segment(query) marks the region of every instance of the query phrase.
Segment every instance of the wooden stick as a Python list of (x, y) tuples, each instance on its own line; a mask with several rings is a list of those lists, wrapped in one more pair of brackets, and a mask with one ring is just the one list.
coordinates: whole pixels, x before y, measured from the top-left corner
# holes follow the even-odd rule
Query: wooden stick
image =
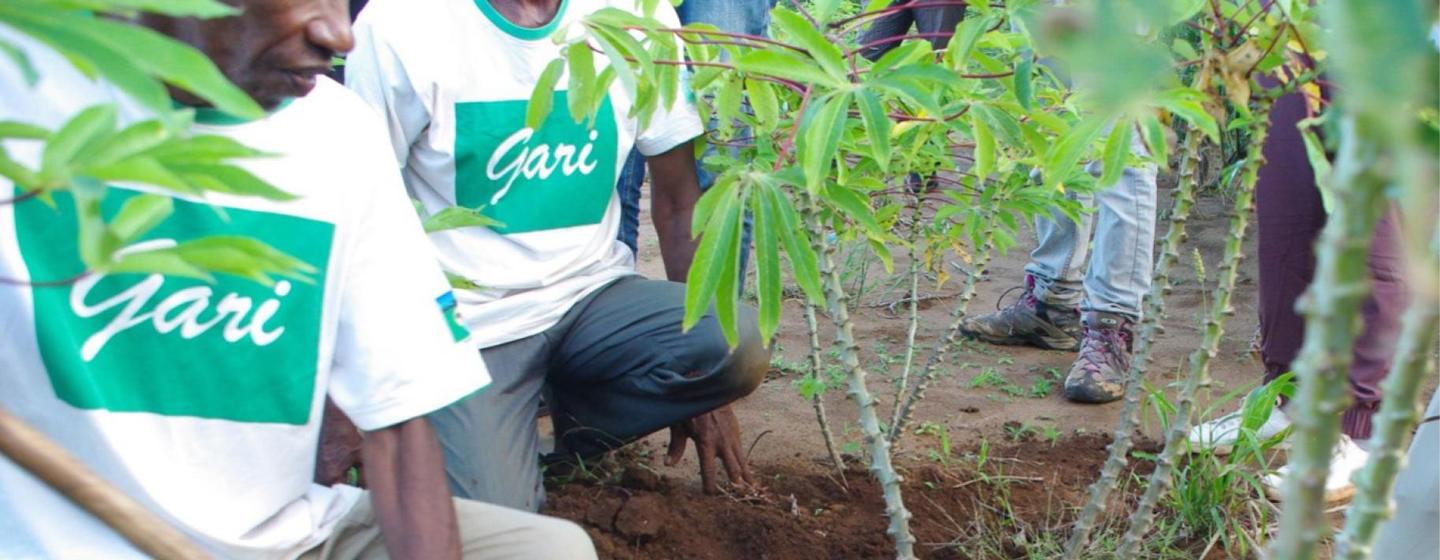
[(39, 432), (0, 408), (0, 453), (31, 474), (110, 527), (144, 553), (159, 560), (186, 560), (210, 557), (169, 524), (95, 474), (66, 451)]

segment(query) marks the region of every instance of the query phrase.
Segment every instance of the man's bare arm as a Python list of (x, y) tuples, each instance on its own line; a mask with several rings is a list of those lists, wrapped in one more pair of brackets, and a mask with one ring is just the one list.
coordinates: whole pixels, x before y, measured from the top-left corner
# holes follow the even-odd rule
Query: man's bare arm
[(652, 180), (652, 216), (666, 273), (667, 279), (677, 282), (685, 282), (698, 242), (690, 236), (693, 209), (701, 194), (697, 175), (693, 144), (689, 140), (664, 153), (646, 158)]
[(389, 556), (396, 559), (459, 559), (461, 553), (458, 527), (453, 503), (444, 477), (443, 456), (434, 432), (424, 418), (416, 418), (393, 426), (365, 434), (362, 451), (371, 498)]

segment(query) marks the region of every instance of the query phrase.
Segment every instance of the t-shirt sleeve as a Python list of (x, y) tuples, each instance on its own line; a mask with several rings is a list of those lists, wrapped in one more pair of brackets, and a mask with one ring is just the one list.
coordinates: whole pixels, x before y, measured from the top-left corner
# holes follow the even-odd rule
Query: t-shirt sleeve
[[(678, 82), (675, 103), (668, 109), (661, 103), (645, 129), (639, 131), (635, 144), (637, 149), (645, 156), (655, 156), (669, 151), (677, 146), (702, 134), (704, 130), (689, 90), (688, 73), (682, 72), (682, 79)], [(655, 10), (655, 18), (667, 27), (680, 28), (678, 17), (673, 7), (663, 3)]]
[(491, 378), (478, 352), (463, 340), (468, 334), (457, 317), (454, 297), (403, 187), (399, 172), (378, 142), (369, 142), (373, 147), (355, 161), (376, 161), (370, 192), (355, 193), (363, 202), (350, 213), (340, 301), (340, 318), (334, 361), (328, 390), (335, 403), (364, 431), (379, 429), (435, 411), (486, 386)]
[(355, 47), (346, 58), (345, 73), (345, 85), (379, 113), (385, 122), (389, 141), (395, 158), (402, 168), (407, 165), (410, 148), (429, 125), (432, 113), (423, 96), (418, 93), (410, 74), (384, 33), (372, 23), (371, 12), (367, 11), (361, 14), (354, 27)]

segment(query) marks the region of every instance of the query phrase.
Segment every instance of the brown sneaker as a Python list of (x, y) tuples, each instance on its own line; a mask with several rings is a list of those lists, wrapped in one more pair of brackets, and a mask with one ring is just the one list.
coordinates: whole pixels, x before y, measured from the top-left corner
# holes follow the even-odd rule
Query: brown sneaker
[(1119, 400), (1124, 397), (1125, 381), (1131, 364), (1132, 324), (1130, 319), (1118, 314), (1099, 312), (1086, 312), (1083, 317), (1084, 333), (1079, 356), (1070, 369), (1064, 384), (1064, 396), (1072, 402), (1101, 404)]
[(1034, 278), (1027, 275), (1023, 294), (1017, 302), (995, 312), (964, 319), (961, 325), (961, 333), (967, 337), (998, 345), (1028, 345), (1048, 349), (1073, 351), (1078, 348), (1081, 328), (1078, 311), (1049, 305), (1038, 300), (1034, 295)]

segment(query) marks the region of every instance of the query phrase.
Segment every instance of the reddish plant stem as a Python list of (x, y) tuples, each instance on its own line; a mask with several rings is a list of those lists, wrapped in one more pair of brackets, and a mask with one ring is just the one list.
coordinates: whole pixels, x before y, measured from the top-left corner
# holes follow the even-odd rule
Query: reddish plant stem
[(57, 280), (45, 281), (30, 281), (0, 277), (0, 285), (25, 286), (38, 288), (59, 287), (67, 286), (75, 283), (95, 273), (87, 270), (71, 277)]
[(35, 197), (41, 193), (43, 189), (34, 189), (18, 196), (7, 199), (0, 199), (0, 206), (16, 204)]

